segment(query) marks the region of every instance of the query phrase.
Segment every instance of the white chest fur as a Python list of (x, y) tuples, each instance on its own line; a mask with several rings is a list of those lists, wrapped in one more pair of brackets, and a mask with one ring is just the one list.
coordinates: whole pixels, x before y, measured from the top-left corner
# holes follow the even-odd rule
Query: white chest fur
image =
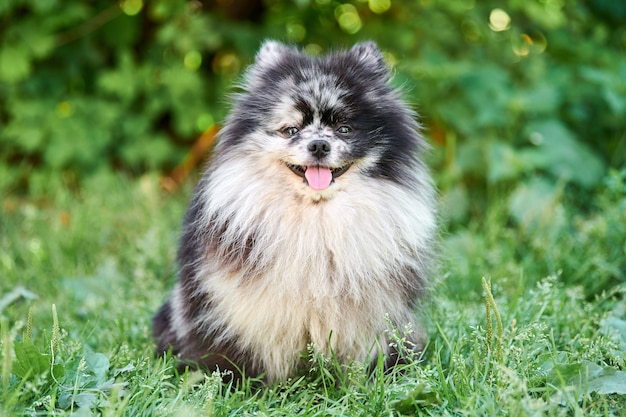
[[(253, 186), (247, 183), (247, 193), (233, 195), (226, 183), (214, 184), (207, 191), (206, 219), (217, 216), (228, 220), (229, 225), (221, 239), (241, 244), (254, 239), (248, 259), (254, 259), (257, 276), (250, 276), (250, 269), (243, 267), (237, 271), (219, 269), (216, 262), (220, 254), (208, 254), (202, 272), (198, 276), (202, 290), (211, 296), (213, 309), (210, 316), (200, 316), (194, 325), (209, 331), (219, 328), (223, 338), (235, 337), (241, 346), (256, 353), (254, 360), (274, 378), (281, 379), (292, 373), (301, 353), (311, 344), (318, 350), (328, 354), (332, 351), (343, 360), (369, 361), (384, 345), (384, 333), (390, 321), (400, 326), (414, 325), (414, 313), (404, 299), (403, 288), (414, 283), (398, 281), (407, 278), (400, 272), (407, 268), (419, 271), (423, 269), (420, 255), (429, 243), (435, 223), (429, 197), (387, 182), (376, 181), (360, 176), (352, 176), (342, 183), (342, 189), (349, 188), (350, 193), (339, 191), (330, 199), (317, 202), (295, 197), (293, 191), (278, 184), (271, 190), (256, 194)], [(185, 332), (185, 326), (180, 326), (178, 331)], [(237, 175), (229, 177), (234, 181), (238, 181)]]

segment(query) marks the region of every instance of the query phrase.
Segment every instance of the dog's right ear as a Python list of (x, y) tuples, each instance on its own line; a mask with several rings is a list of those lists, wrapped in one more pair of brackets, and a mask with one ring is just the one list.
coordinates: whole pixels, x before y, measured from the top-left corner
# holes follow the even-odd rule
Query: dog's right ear
[(349, 51), (361, 60), (371, 65), (376, 66), (385, 66), (383, 55), (376, 43), (372, 41), (367, 41), (356, 44)]
[(256, 61), (257, 65), (264, 66), (271, 66), (276, 64), (280, 62), (282, 58), (289, 54), (293, 52), (292, 49), (281, 43), (276, 41), (270, 40), (266, 40), (262, 45), (259, 51), (256, 56)]
[(358, 61), (370, 69), (373, 73), (386, 79), (390, 78), (390, 69), (385, 61), (382, 53), (377, 44), (371, 41), (359, 43), (352, 47), (349, 53)]

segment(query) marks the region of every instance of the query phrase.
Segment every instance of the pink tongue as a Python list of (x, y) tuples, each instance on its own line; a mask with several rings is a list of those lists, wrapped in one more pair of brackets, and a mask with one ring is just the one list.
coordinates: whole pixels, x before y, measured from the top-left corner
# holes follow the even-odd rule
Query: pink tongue
[(305, 172), (305, 176), (307, 180), (310, 187), (315, 190), (322, 190), (327, 188), (330, 184), (332, 180), (332, 174), (330, 169), (325, 167), (315, 166), (308, 166)]

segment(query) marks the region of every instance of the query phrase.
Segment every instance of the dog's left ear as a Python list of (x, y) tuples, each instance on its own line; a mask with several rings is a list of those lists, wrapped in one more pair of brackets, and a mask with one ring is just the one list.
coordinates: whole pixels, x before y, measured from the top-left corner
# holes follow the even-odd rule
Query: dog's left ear
[(256, 61), (257, 65), (264, 66), (270, 66), (275, 64), (281, 61), (284, 56), (293, 52), (291, 48), (279, 42), (271, 40), (268, 40), (263, 43), (259, 51), (256, 56)]
[(351, 48), (350, 52), (356, 59), (375, 72), (388, 77), (389, 70), (382, 53), (375, 42), (369, 41), (356, 44)]
[(248, 87), (252, 89), (261, 84), (263, 75), (268, 69), (280, 64), (288, 55), (294, 54), (294, 50), (288, 46), (273, 40), (265, 40), (255, 58), (255, 64), (250, 66), (246, 72), (246, 78)]

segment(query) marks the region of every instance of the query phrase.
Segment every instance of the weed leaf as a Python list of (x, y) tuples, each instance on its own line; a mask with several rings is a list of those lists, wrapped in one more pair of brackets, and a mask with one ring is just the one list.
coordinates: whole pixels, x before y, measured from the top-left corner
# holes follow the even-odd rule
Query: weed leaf
[(588, 361), (581, 362), (583, 363), (565, 365), (561, 364), (555, 365), (548, 374), (548, 382), (556, 386), (572, 386), (583, 395), (593, 392), (600, 394), (617, 394), (626, 395), (626, 372), (620, 371), (614, 368), (606, 366), (600, 366)]
[(23, 341), (14, 343), (14, 350), (16, 359), (13, 365), (13, 373), (20, 378), (25, 378), (30, 374), (35, 375), (39, 375), (49, 370), (51, 363), (51, 356), (47, 354), (42, 354), (29, 338), (25, 338)]
[(401, 414), (414, 414), (418, 407), (423, 407), (433, 405), (440, 403), (440, 399), (437, 393), (425, 384), (421, 383), (416, 386), (413, 390), (402, 396), (397, 400), (392, 405), (395, 410)]
[(95, 352), (87, 346), (85, 346), (84, 351), (84, 357), (87, 364), (91, 371), (93, 372), (97, 386), (103, 385), (107, 381), (106, 377), (109, 370), (110, 363), (108, 358), (104, 354)]
[(602, 367), (601, 372), (589, 381), (589, 389), (591, 392), (595, 392), (599, 394), (617, 394), (626, 395), (626, 373), (610, 367)]
[(77, 395), (74, 399), (75, 404), (80, 408), (90, 409), (94, 406), (98, 398), (94, 393), (84, 392)]
[(30, 338), (26, 338), (20, 342), (15, 342), (14, 347), (15, 356), (16, 360), (13, 364), (12, 372), (18, 377), (23, 379), (30, 375), (35, 376), (40, 375), (50, 370), (55, 377), (62, 377), (65, 373), (65, 368), (62, 363), (52, 364), (52, 356), (41, 352), (34, 344)]
[(609, 316), (601, 321), (602, 327), (602, 332), (606, 335), (614, 334), (620, 339), (621, 343), (626, 344), (626, 321), (619, 318), (613, 316)]

